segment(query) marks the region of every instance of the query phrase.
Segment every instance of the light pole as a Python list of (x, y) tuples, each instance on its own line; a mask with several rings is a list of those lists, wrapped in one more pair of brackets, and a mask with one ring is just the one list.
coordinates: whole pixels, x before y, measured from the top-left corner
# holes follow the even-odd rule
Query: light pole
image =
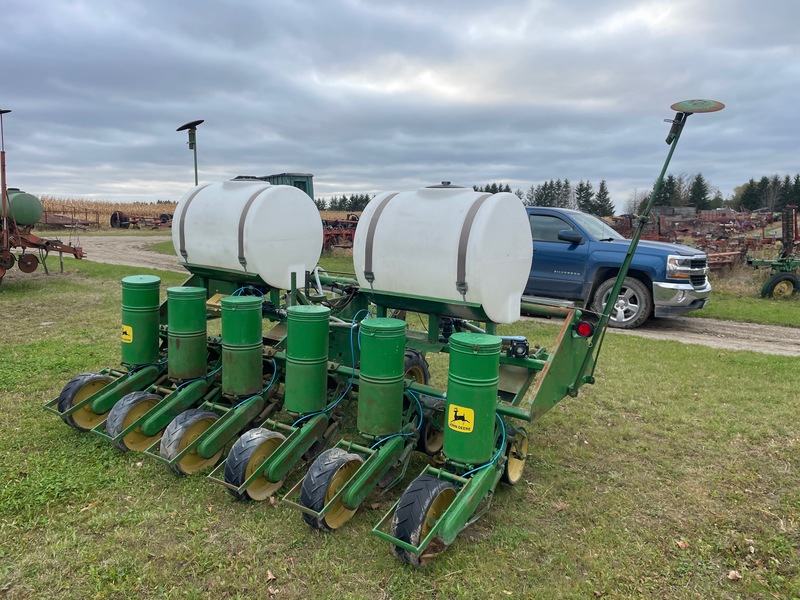
[(11, 112), (11, 109), (0, 109), (0, 194), (2, 197), (2, 213), (0, 223), (0, 227), (2, 227), (2, 244), (0, 247), (0, 251), (8, 249), (9, 228), (7, 221), (7, 198), (6, 175), (3, 122), (3, 115)]
[(199, 125), (205, 121), (201, 119), (199, 120), (191, 121), (179, 127), (176, 131), (181, 131), (188, 130), (188, 141), (189, 149), (194, 151), (194, 165), (195, 185), (198, 185), (198, 167), (197, 160), (196, 137), (196, 130)]

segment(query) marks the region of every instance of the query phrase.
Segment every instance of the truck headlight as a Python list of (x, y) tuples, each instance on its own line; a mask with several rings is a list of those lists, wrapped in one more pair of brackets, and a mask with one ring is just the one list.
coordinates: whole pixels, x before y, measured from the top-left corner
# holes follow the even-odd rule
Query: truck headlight
[(667, 260), (666, 277), (672, 279), (679, 279), (688, 280), (690, 277), (690, 265), (686, 264), (686, 258), (678, 255), (669, 255)]

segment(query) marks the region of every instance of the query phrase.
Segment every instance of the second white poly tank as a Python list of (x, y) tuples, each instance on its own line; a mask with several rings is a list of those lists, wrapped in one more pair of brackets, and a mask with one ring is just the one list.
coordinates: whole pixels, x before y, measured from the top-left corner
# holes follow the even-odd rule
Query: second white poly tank
[(398, 294), (428, 297), (444, 301), (479, 303), (490, 320), (497, 323), (510, 323), (520, 319), (520, 301), (531, 269), (532, 243), (528, 217), (522, 202), (512, 193), (489, 194), (446, 185), (404, 192), (387, 192), (379, 194), (370, 201), (359, 220), (354, 242), (354, 267), (361, 287)]

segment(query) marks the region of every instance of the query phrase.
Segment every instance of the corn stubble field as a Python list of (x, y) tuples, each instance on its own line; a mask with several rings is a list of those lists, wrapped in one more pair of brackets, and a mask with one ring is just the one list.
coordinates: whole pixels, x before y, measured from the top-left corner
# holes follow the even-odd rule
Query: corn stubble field
[[(424, 569), (409, 568), (393, 558), (388, 546), (369, 531), (401, 494), (402, 487), (371, 496), (344, 529), (326, 536), (310, 531), (297, 513), (276, 503), (240, 503), (201, 476), (178, 478), (153, 459), (118, 451), (97, 437), (75, 431), (41, 409), (74, 374), (118, 364), (119, 278), (147, 270), (67, 260), (65, 275), (7, 276), (0, 291), (2, 367), (0, 373), (0, 594), (10, 598), (118, 598), (122, 597), (211, 598), (800, 598), (800, 435), (798, 431), (798, 359), (724, 350), (616, 335), (607, 337), (593, 386), (584, 386), (578, 398), (568, 398), (529, 428), (531, 443), (523, 481), (515, 487), (500, 486), (489, 511)], [(555, 339), (557, 325), (528, 320), (501, 329), (546, 346)], [(445, 385), (447, 360), (431, 358), (434, 385)], [(162, 290), (183, 280), (180, 273), (152, 272), (162, 277)], [(419, 457), (409, 467), (407, 482), (419, 473), (425, 461)], [(800, 303), (782, 302), (779, 307), (800, 317)], [(355, 437), (352, 419), (343, 435)], [(763, 311), (780, 304), (764, 299)]]
[[(146, 202), (133, 202), (119, 203), (107, 201), (92, 200), (64, 197), (41, 196), (40, 200), (44, 211), (50, 214), (61, 214), (72, 218), (83, 219), (99, 223), (99, 229), (110, 229), (111, 214), (117, 211), (133, 216), (157, 219), (163, 214), (174, 214), (178, 202), (162, 201), (158, 203)], [(321, 211), (322, 219), (345, 219), (349, 213), (345, 211)]]

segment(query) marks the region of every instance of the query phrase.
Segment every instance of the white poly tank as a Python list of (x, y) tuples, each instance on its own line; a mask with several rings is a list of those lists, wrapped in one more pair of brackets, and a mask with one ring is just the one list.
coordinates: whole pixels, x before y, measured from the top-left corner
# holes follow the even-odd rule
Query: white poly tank
[(438, 300), (477, 303), (494, 323), (510, 323), (520, 319), (520, 301), (529, 276), (532, 259), (532, 243), (528, 217), (522, 202), (512, 193), (489, 194), (450, 186), (440, 186), (405, 192), (378, 194), (369, 202), (359, 221), (354, 242), (354, 264), (359, 284), (363, 287), (397, 294), (430, 297)]
[(177, 204), (172, 223), (172, 234), (175, 251), (183, 263), (258, 275), (270, 286), (289, 290), (291, 283), (291, 274), (296, 272), (298, 285), (302, 284), (305, 271), (313, 269), (317, 265), (322, 249), (322, 224), (318, 209), (309, 196), (295, 187), (271, 184), (256, 180), (231, 181), (201, 185), (190, 189)]

